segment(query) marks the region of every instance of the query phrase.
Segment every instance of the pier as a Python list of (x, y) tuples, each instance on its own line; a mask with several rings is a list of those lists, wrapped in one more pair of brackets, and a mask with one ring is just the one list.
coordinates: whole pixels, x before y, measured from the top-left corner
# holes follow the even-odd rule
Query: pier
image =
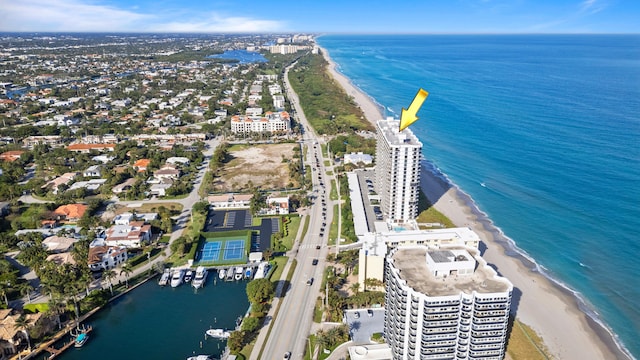
[[(53, 347), (53, 343), (50, 344), (50, 346), (45, 346), (42, 350), (49, 352), (51, 355), (46, 359), (54, 359), (60, 354), (71, 347), (74, 346), (75, 342), (73, 339), (67, 343), (65, 343), (62, 347), (58, 349)], [(94, 329), (90, 326), (86, 327), (83, 327), (82, 332), (88, 334)], [(73, 330), (68, 333), (73, 336), (72, 334)]]

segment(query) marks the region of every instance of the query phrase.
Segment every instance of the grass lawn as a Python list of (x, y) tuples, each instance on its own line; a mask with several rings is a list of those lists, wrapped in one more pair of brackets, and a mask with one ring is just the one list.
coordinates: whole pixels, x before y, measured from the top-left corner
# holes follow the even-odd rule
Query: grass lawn
[(297, 216), (289, 217), (289, 222), (285, 225), (283, 221), (283, 226), (287, 226), (287, 231), (288, 235), (282, 239), (283, 244), (287, 249), (291, 249), (295, 240), (301, 221), (301, 217)]
[(301, 242), (305, 237), (309, 227), (310, 221), (308, 221), (308, 216), (304, 216), (305, 220), (304, 225), (301, 236)]
[(528, 326), (516, 319), (513, 324), (511, 332), (507, 344), (507, 353), (512, 359), (523, 360), (544, 360), (552, 358), (545, 353), (545, 347), (542, 339)]
[(329, 231), (329, 235), (328, 235), (330, 240), (333, 240), (333, 242), (329, 241), (328, 243), (329, 245), (338, 243), (337, 242), (338, 228), (338, 205), (334, 205), (333, 210), (333, 216), (330, 229)]
[(338, 200), (337, 187), (335, 180), (331, 180), (331, 188), (330, 193), (329, 195), (331, 200)]
[(134, 210), (138, 213), (156, 212), (158, 208), (163, 207), (173, 211), (181, 212), (183, 208), (182, 204), (175, 202), (163, 203), (159, 203), (149, 202), (145, 200), (140, 201), (141, 206), (135, 207), (130, 207), (126, 206), (120, 207), (116, 210), (116, 214), (120, 214), (126, 212), (130, 212)]
[[(423, 223), (438, 223), (443, 224), (445, 228), (451, 228), (456, 226), (448, 218), (433, 207), (429, 207), (428, 209), (421, 212), (416, 220), (418, 224)], [(428, 228), (427, 226), (423, 228)]]
[(284, 256), (280, 256), (278, 257), (274, 257), (271, 262), (275, 264), (275, 268), (272, 272), (270, 277), (270, 281), (275, 282), (279, 281), (285, 266), (288, 260), (288, 257)]

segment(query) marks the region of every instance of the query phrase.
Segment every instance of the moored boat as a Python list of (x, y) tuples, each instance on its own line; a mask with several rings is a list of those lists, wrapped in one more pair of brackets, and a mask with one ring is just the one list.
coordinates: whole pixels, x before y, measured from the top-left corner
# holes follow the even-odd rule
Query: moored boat
[(223, 329), (208, 329), (205, 333), (206, 333), (206, 335), (214, 338), (225, 339), (226, 339), (230, 336), (230, 332)]
[(226, 270), (224, 269), (219, 269), (218, 272), (218, 276), (220, 280), (224, 280), (226, 275)]
[(191, 282), (191, 281), (193, 278), (194, 272), (192, 270), (188, 270), (185, 274), (184, 278), (184, 282), (187, 283)]
[(171, 275), (171, 273), (169, 269), (165, 269), (158, 282), (160, 286), (163, 286), (167, 285), (170, 279)]
[(196, 356), (187, 357), (187, 359), (185, 360), (215, 360), (214, 358), (209, 355), (194, 355)]
[(174, 288), (182, 284), (185, 272), (185, 270), (183, 269), (176, 269), (178, 270), (174, 270), (173, 275), (172, 274), (170, 285)]
[(242, 280), (243, 276), (243, 271), (244, 273), (243, 267), (239, 266), (235, 268), (235, 271), (234, 278), (236, 281), (241, 280)]
[(253, 268), (249, 267), (248, 266), (245, 270), (244, 275), (245, 279), (247, 279), (251, 280), (253, 273)]
[(226, 279), (224, 280), (228, 281), (232, 281), (234, 276), (235, 268), (236, 267), (230, 267), (228, 270), (227, 268)]
[(200, 267), (197, 267), (195, 275), (192, 281), (192, 286), (196, 289), (203, 287), (205, 283), (208, 271), (202, 266), (198, 266)]
[(81, 347), (87, 342), (89, 338), (89, 334), (86, 332), (82, 332), (76, 336), (74, 344), (75, 347)]

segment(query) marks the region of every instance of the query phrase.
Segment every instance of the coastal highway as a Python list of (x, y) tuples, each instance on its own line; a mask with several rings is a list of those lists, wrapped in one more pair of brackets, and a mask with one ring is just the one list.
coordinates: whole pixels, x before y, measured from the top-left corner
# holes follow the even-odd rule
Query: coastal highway
[[(313, 190), (314, 200), (308, 214), (309, 227), (305, 237), (295, 244), (289, 254), (289, 261), (296, 259), (297, 265), (288, 289), (282, 294), (283, 298), (279, 312), (275, 319), (269, 337), (266, 341), (261, 358), (266, 359), (282, 359), (285, 352), (291, 352), (291, 359), (302, 359), (307, 339), (311, 329), (313, 310), (317, 299), (321, 292), (322, 275), (328, 250), (326, 245), (331, 223), (327, 219), (333, 219), (333, 205), (329, 198), (331, 181), (327, 176), (320, 144), (317, 137), (310, 127), (299, 104), (298, 97), (292, 91), (287, 78), (288, 68), (284, 72), (285, 91), (297, 115), (297, 119), (305, 129), (304, 138), (308, 150), (306, 159), (312, 168)], [(318, 260), (317, 265), (312, 264), (314, 259)], [(308, 282), (312, 277), (313, 281), (309, 286)]]

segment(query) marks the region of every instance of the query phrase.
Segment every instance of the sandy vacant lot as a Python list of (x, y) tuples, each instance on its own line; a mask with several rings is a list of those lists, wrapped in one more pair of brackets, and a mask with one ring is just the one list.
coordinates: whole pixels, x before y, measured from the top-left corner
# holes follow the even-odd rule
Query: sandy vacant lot
[[(220, 177), (216, 178), (214, 186), (215, 192), (246, 192), (258, 188), (265, 190), (284, 189), (292, 181), (289, 176), (289, 161), (299, 161), (299, 159), (293, 159), (293, 148), (299, 145), (292, 143), (281, 144), (250, 145), (232, 148), (230, 152), (232, 159), (224, 168), (220, 173)], [(283, 163), (283, 157), (288, 161)], [(295, 182), (294, 187), (299, 186)]]

